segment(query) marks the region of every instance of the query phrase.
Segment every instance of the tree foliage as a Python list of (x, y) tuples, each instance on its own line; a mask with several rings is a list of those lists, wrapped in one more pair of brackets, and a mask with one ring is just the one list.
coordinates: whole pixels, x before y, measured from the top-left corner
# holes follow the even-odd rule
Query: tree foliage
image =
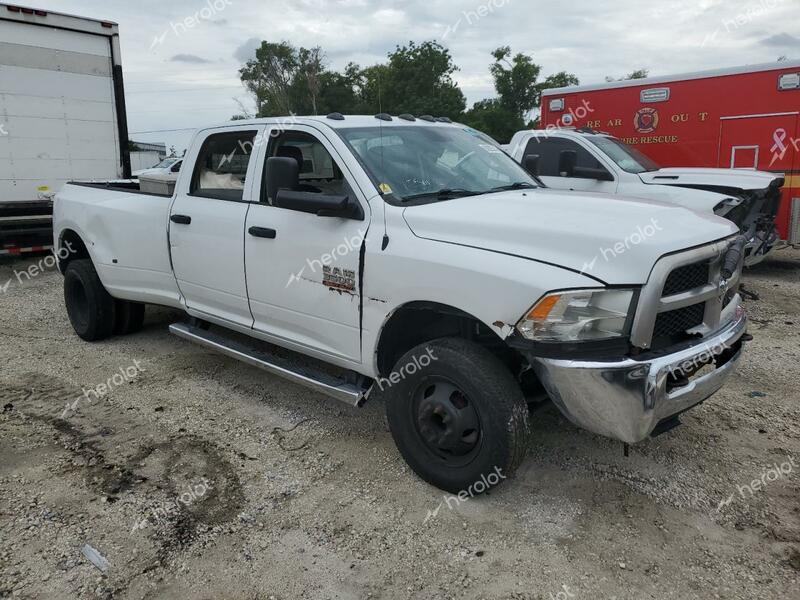
[(387, 56), (388, 62), (364, 68), (352, 63), (341, 72), (330, 70), (326, 65), (324, 53), (321, 48), (296, 48), (288, 42), (272, 43), (264, 41), (256, 52), (256, 57), (240, 69), (241, 80), (256, 102), (256, 112), (259, 117), (295, 114), (324, 114), (335, 111), (349, 114), (386, 112), (395, 113), (430, 114), (455, 118), (462, 114), (466, 106), (465, 97), (451, 77), (457, 70), (448, 50), (436, 42), (411, 43), (398, 48)]
[(534, 62), (533, 57), (519, 53), (512, 56), (511, 48), (507, 46), (496, 49), (492, 54), (494, 61), (490, 67), (490, 72), (494, 80), (497, 98), (478, 102), (464, 116), (464, 121), (471, 126), (488, 134), (503, 143), (510, 141), (514, 133), (539, 121), (530, 121), (531, 113), (540, 108), (542, 93), (545, 89), (578, 85), (580, 80), (574, 75), (563, 71), (547, 76), (544, 80), (538, 81), (543, 68)]
[[(513, 54), (510, 47), (501, 47), (492, 52), (493, 62), (489, 68), (498, 97), (477, 102), (470, 110), (466, 110), (466, 99), (453, 76), (459, 71), (448, 49), (435, 41), (411, 42), (389, 53), (385, 62), (366, 67), (351, 63), (340, 71), (329, 69), (323, 49), (296, 47), (286, 41), (276, 43), (263, 41), (255, 56), (240, 69), (240, 78), (256, 103), (256, 116), (261, 117), (338, 112), (345, 114), (375, 114), (380, 113), (444, 116), (461, 121), (492, 136), (499, 141), (508, 141), (515, 132), (522, 129), (539, 106), (543, 89), (579, 84), (577, 77), (563, 71), (548, 76), (540, 81), (542, 67), (534, 62), (533, 57), (521, 53)], [(248, 118), (248, 111), (242, 106), (242, 112), (232, 119)]]
[(644, 68), (636, 70), (621, 78), (615, 78), (608, 76), (606, 78), (606, 82), (610, 82), (631, 80), (644, 79), (649, 76), (649, 70)]

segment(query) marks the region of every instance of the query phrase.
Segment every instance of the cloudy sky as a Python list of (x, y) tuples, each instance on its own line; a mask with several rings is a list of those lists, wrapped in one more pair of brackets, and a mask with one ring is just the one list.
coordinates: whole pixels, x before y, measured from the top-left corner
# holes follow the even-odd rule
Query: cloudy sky
[[(607, 75), (619, 77), (638, 68), (648, 68), (653, 76), (775, 61), (780, 55), (800, 59), (800, 2), (793, 0), (576, 0), (569, 2), (535, 2), (520, 0), (174, 0), (32, 0), (20, 3), (44, 9), (115, 21), (120, 24), (129, 122), (132, 138), (144, 141), (165, 141), (182, 149), (190, 137), (189, 131), (174, 131), (225, 121), (239, 111), (236, 98), (251, 110), (253, 104), (239, 82), (237, 71), (261, 40), (286, 41), (305, 47), (323, 46), (330, 67), (340, 69), (352, 60), (364, 66), (381, 61), (398, 44), (435, 38), (449, 48), (460, 70), (456, 78), (470, 103), (494, 95), (488, 69), (492, 49), (507, 44), (516, 52), (531, 54), (547, 74), (563, 70), (575, 73), (584, 84), (602, 82)], [(185, 27), (186, 18), (196, 17), (196, 26)]]

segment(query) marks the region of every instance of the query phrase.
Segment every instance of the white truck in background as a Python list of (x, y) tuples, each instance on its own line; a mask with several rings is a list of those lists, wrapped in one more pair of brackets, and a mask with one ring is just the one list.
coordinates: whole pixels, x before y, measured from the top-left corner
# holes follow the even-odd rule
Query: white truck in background
[[(195, 135), (172, 193), (146, 193), (137, 182), (68, 183), (55, 198), (54, 237), (65, 279), (65, 303), (74, 331), (86, 342), (141, 330), (146, 303), (185, 310), (190, 320), (169, 327), (178, 336), (359, 408), (377, 388), (384, 392), (390, 430), (403, 457), (421, 478), (454, 494), (488, 478), (489, 487), (510, 476), (524, 458), (529, 441), (529, 406), (550, 398), (576, 425), (626, 443), (635, 443), (675, 427), (678, 415), (709, 398), (726, 382), (742, 355), (748, 321), (738, 291), (745, 239), (730, 221), (665, 203), (545, 189), (502, 150), (468, 128), (428, 116), (346, 116), (336, 113), (322, 117), (252, 120), (203, 129)], [(599, 260), (590, 274), (580, 267), (653, 220), (659, 229), (641, 238), (633, 250)]]
[(526, 130), (518, 132), (504, 149), (533, 175), (554, 189), (613, 194), (674, 203), (697, 211), (716, 214), (734, 222), (746, 237), (745, 266), (752, 266), (762, 261), (781, 242), (776, 223), (785, 177), (781, 174), (741, 169), (697, 168), (663, 168), (640, 151), (610, 135), (590, 130), (569, 128), (552, 128), (545, 130)]
[(128, 138), (118, 27), (115, 23), (0, 3), (0, 256), (48, 249), (52, 238), (52, 197), (68, 181), (130, 177)]

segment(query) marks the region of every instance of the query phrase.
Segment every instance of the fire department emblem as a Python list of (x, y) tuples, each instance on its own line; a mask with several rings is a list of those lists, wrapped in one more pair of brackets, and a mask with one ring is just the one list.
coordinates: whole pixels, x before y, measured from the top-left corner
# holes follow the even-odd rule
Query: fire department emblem
[(647, 107), (639, 110), (636, 114), (634, 122), (635, 128), (639, 133), (646, 134), (656, 131), (659, 123), (659, 117), (658, 110), (651, 107)]

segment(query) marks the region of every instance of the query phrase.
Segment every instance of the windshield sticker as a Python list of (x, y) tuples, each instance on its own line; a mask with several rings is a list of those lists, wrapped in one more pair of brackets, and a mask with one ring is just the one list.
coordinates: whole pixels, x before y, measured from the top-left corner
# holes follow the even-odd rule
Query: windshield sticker
[(379, 186), (380, 191), (384, 194), (390, 194), (392, 193), (392, 189), (389, 185), (385, 183), (381, 183)]

